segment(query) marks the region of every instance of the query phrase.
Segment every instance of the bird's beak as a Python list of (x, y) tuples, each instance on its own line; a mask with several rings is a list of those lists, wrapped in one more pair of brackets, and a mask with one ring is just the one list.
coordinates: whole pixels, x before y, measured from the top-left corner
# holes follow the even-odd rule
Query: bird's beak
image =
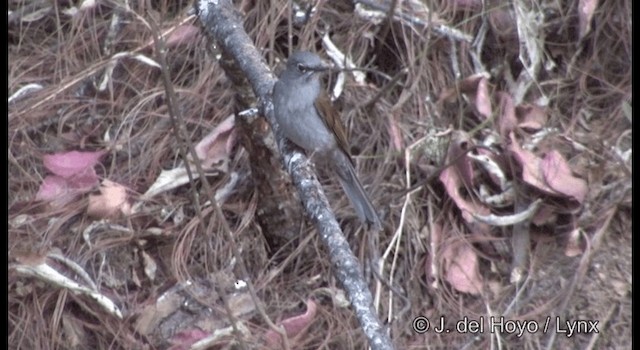
[(322, 72), (331, 70), (333, 67), (332, 65), (328, 63), (323, 61), (322, 63), (309, 68), (317, 72)]

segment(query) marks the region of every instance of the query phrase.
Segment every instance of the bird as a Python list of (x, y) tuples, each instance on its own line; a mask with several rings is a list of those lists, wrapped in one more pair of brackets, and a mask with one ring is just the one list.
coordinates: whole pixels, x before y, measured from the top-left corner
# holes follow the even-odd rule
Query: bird
[(272, 97), (274, 108), (274, 115), (282, 135), (297, 146), (303, 149), (318, 163), (323, 166), (327, 166), (336, 174), (343, 189), (353, 206), (360, 220), (371, 228), (379, 231), (381, 227), (381, 222), (372, 203), (358, 178), (349, 150), (346, 130), (340, 119), (340, 113), (335, 109), (322, 86), (320, 74), (332, 68), (317, 55), (308, 51), (296, 51), (288, 59), (285, 70), (281, 73), (273, 89)]

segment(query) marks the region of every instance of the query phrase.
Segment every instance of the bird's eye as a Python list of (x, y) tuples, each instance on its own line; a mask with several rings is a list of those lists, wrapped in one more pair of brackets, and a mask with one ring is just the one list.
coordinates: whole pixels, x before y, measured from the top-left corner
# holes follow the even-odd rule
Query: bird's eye
[(301, 73), (305, 73), (307, 70), (307, 69), (303, 64), (299, 63), (297, 66), (297, 68)]

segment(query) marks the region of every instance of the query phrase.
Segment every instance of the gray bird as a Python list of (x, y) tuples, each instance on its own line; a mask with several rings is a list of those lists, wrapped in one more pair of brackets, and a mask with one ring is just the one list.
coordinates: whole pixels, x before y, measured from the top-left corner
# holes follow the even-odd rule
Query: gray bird
[(321, 85), (320, 74), (330, 68), (321, 58), (310, 52), (300, 51), (292, 54), (288, 60), (286, 68), (280, 76), (274, 87), (273, 98), (275, 117), (284, 136), (292, 142), (303, 149), (315, 160), (323, 165), (331, 168), (337, 175), (344, 190), (355, 209), (360, 220), (376, 230), (381, 230), (381, 224), (377, 214), (358, 178), (349, 151), (346, 132), (341, 122), (339, 113), (332, 105)]

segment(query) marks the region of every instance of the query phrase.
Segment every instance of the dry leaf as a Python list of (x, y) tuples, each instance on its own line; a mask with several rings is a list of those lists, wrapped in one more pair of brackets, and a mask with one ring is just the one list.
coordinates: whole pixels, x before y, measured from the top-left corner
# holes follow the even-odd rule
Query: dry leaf
[(498, 127), (500, 135), (505, 140), (508, 134), (514, 130), (517, 124), (516, 111), (513, 100), (512, 96), (510, 94), (503, 92), (499, 92), (500, 104), (500, 112), (498, 118)]
[(479, 273), (478, 257), (470, 246), (465, 243), (453, 245), (453, 244), (448, 245), (443, 248), (442, 255), (444, 262), (445, 278), (451, 285), (455, 289), (461, 292), (476, 295), (480, 294), (482, 289), (482, 278)]
[(543, 128), (546, 124), (548, 120), (548, 116), (546, 110), (538, 106), (531, 104), (522, 104), (516, 107), (516, 112), (519, 127), (526, 130), (537, 131)]
[(194, 329), (186, 330), (176, 333), (169, 341), (172, 345), (168, 350), (187, 350), (191, 348), (191, 346), (200, 340), (210, 335), (211, 334), (199, 329), (195, 328)]
[(59, 153), (43, 156), (43, 162), (45, 167), (54, 174), (66, 178), (70, 178), (76, 176), (89, 170), (93, 170), (94, 167), (105, 152), (104, 151), (88, 152), (71, 151), (69, 152)]
[(560, 153), (556, 150), (552, 150), (546, 154), (541, 164), (542, 169), (541, 170), (546, 183), (550, 188), (559, 193), (576, 200), (580, 203), (583, 203), (587, 193), (588, 189), (586, 181), (576, 177), (573, 175), (568, 163)]
[[(317, 304), (311, 299), (307, 299), (307, 309), (305, 313), (283, 320), (279, 323), (284, 329), (288, 338), (292, 338), (302, 333), (312, 322), (315, 317), (317, 309)], [(270, 348), (279, 349), (281, 345), (280, 334), (273, 330), (269, 330), (265, 336), (266, 341)]]
[(44, 167), (54, 174), (46, 177), (43, 181), (36, 196), (36, 200), (43, 200), (48, 201), (55, 206), (62, 206), (74, 200), (77, 196), (90, 190), (98, 183), (99, 179), (94, 168), (105, 151), (89, 152), (84, 152), (72, 151), (43, 156), (43, 161)]
[(229, 116), (198, 143), (195, 147), (196, 154), (201, 161), (204, 168), (210, 168), (220, 163), (224, 163), (229, 157), (230, 152), (235, 144), (236, 138), (234, 123), (234, 116)]
[(584, 201), (588, 189), (585, 181), (572, 175), (572, 172), (567, 162), (557, 150), (553, 150), (547, 153), (544, 158), (540, 158), (530, 151), (521, 148), (513, 133), (511, 133), (511, 142), (509, 149), (523, 169), (522, 174), (524, 181), (537, 188), (552, 195), (561, 195), (575, 200), (581, 203)]
[(102, 183), (99, 195), (89, 195), (89, 204), (87, 209), (87, 213), (92, 216), (102, 218), (107, 218), (112, 217), (120, 213), (127, 215), (131, 215), (131, 206), (127, 199), (127, 189), (121, 185), (105, 179)]
[(591, 31), (591, 23), (595, 10), (598, 5), (598, 0), (579, 0), (578, 8), (579, 26), (579, 38), (581, 39)]

